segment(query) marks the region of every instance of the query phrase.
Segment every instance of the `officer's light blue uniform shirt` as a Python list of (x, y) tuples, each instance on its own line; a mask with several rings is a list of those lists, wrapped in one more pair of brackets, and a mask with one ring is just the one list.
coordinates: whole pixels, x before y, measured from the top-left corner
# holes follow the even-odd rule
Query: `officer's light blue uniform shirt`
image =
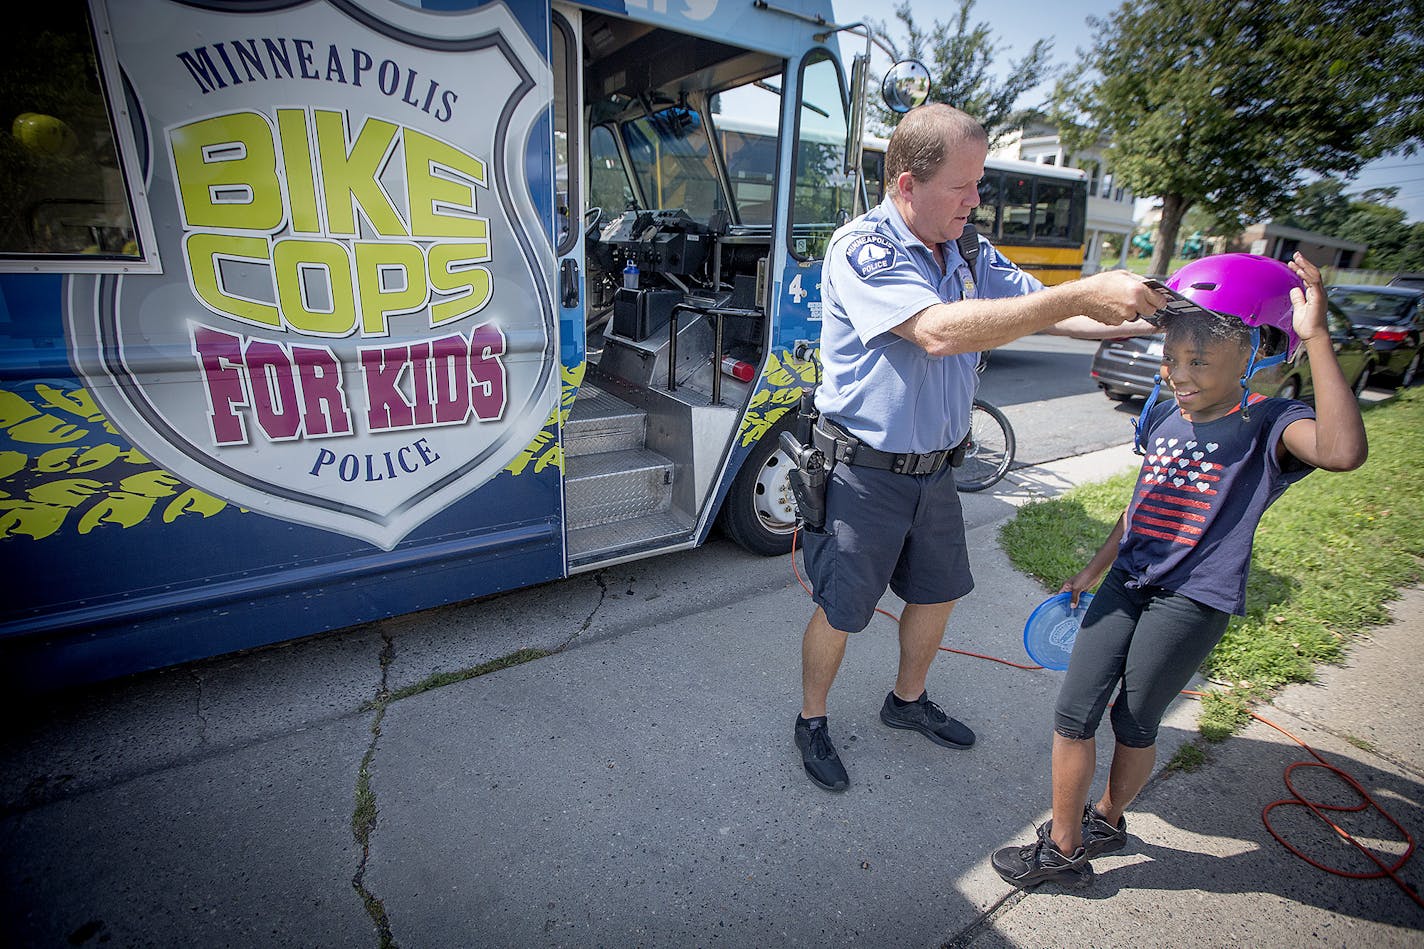
[(820, 412), (869, 446), (883, 451), (923, 453), (956, 446), (967, 433), (977, 382), (977, 353), (935, 357), (895, 333), (892, 329), (931, 305), (970, 298), (1003, 298), (1025, 295), (1043, 288), (1043, 284), (1005, 259), (981, 236), (976, 272), (972, 277), (954, 242), (943, 245), (945, 272), (935, 262), (932, 251), (910, 232), (889, 196), (880, 205), (836, 231), (829, 246), (823, 268), (821, 360), (824, 374), (815, 399)]

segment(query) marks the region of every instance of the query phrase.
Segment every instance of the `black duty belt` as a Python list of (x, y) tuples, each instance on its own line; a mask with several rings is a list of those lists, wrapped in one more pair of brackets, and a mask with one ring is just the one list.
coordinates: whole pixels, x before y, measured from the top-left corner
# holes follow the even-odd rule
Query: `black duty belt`
[(863, 444), (828, 420), (821, 417), (812, 431), (815, 447), (837, 461), (853, 465), (891, 471), (898, 474), (919, 475), (933, 474), (950, 464), (955, 449), (943, 449), (925, 453), (895, 453), (879, 450)]

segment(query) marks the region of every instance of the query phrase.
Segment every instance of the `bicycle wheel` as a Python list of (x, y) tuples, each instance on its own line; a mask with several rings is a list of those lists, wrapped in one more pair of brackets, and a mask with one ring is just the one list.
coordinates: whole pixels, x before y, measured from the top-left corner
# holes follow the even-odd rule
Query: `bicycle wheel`
[(970, 440), (963, 464), (954, 471), (958, 490), (972, 492), (987, 489), (1003, 478), (1014, 460), (1016, 444), (1013, 431), (1005, 415), (994, 405), (975, 399), (971, 415)]

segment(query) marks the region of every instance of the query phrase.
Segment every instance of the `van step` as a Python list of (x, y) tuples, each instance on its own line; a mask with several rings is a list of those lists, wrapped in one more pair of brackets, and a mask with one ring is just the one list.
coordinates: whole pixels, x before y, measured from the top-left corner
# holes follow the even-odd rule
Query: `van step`
[(671, 506), (673, 470), (672, 462), (658, 453), (638, 448), (569, 457), (565, 459), (566, 522), (569, 531), (669, 510)]
[(586, 381), (579, 393), (563, 429), (564, 457), (586, 455), (645, 447), (646, 412)]
[(571, 566), (590, 563), (616, 553), (623, 553), (645, 547), (661, 545), (678, 538), (690, 538), (694, 525), (693, 518), (674, 510), (668, 510), (621, 521), (570, 530), (568, 534), (568, 559)]

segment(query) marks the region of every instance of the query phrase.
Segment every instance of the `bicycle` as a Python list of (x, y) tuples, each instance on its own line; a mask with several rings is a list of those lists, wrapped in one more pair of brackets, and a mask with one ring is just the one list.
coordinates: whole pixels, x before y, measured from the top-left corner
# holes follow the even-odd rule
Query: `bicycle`
[(973, 402), (968, 445), (963, 464), (954, 470), (958, 491), (975, 492), (987, 489), (1002, 479), (1014, 461), (1016, 446), (1014, 433), (1006, 416), (992, 404), (976, 398)]

